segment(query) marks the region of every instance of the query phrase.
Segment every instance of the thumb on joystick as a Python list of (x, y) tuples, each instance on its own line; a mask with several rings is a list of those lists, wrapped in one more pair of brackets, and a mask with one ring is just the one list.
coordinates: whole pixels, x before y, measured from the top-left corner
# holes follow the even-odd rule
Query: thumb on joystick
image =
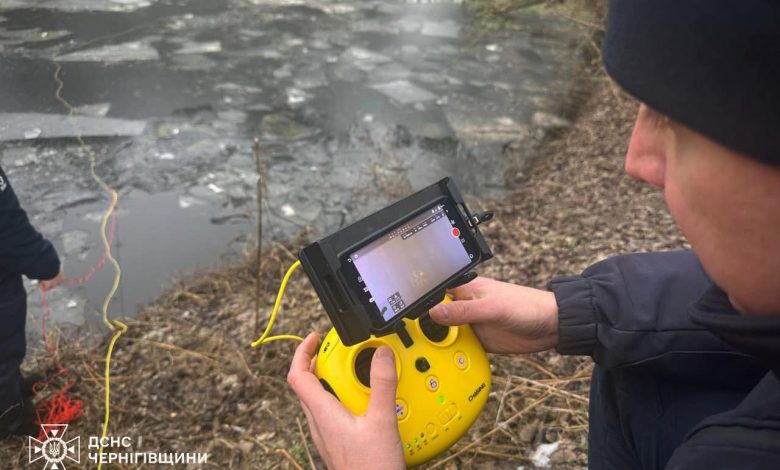
[(377, 349), (372, 358), (370, 374), (371, 378), (371, 389), (369, 402), (366, 414), (379, 416), (386, 415), (395, 423), (396, 419), (394, 410), (395, 405), (397, 382), (394, 353), (388, 346), (382, 346)]

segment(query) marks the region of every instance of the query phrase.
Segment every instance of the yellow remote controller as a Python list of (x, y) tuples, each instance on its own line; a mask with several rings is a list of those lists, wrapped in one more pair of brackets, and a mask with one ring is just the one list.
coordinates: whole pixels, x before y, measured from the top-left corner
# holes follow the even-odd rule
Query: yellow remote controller
[[(417, 320), (403, 319), (408, 336), (406, 342), (396, 333), (378, 337), (374, 336), (350, 347), (342, 344), (335, 329), (331, 329), (322, 342), (316, 361), (316, 374), (325, 388), (332, 393), (354, 414), (363, 414), (367, 408), (370, 394), (370, 364), (375, 350), (382, 345), (389, 346), (394, 353), (397, 372), (399, 378), (396, 399), (396, 413), (407, 465), (416, 466), (428, 461), (451, 447), (471, 426), (485, 405), (491, 386), (491, 374), (486, 352), (469, 326), (448, 327), (435, 324), (426, 313)], [(446, 296), (443, 302), (450, 302)]]

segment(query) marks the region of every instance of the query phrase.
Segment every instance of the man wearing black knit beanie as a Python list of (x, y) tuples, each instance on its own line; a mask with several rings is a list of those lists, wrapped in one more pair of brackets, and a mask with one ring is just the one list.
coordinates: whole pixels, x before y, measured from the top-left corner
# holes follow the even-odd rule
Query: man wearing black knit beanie
[[(606, 69), (616, 82), (642, 102), (626, 156), (626, 173), (663, 189), (670, 212), (694, 250), (626, 255), (603, 260), (578, 275), (551, 280), (549, 292), (481, 278), (451, 291), (457, 301), (431, 309), (431, 318), (444, 325), (471, 324), (487, 351), (498, 353), (529, 353), (555, 348), (562, 354), (589, 355), (595, 360), (590, 401), (589, 467), (593, 469), (780, 469), (780, 2), (769, 0), (612, 0), (603, 50)], [(321, 386), (307, 367), (317, 348), (317, 335), (310, 335), (296, 352), (288, 379), (303, 403), (316, 445), (330, 468), (403, 468), (404, 461), (393, 410), (350, 417)], [(395, 395), (395, 370), (390, 359), (372, 362), (372, 396)], [(356, 452), (349, 448), (368, 434), (373, 442)]]

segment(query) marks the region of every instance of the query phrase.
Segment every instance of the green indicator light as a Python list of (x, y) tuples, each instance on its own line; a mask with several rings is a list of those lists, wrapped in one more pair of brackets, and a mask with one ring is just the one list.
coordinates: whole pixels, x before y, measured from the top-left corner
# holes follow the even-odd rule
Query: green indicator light
[(408, 449), (411, 448), (411, 444), (406, 444), (406, 448)]
[(416, 437), (413, 441), (414, 444), (417, 444), (418, 442), (417, 438)]
[(445, 398), (444, 396), (440, 396), (439, 395), (438, 400), (440, 404), (444, 404), (445, 402)]

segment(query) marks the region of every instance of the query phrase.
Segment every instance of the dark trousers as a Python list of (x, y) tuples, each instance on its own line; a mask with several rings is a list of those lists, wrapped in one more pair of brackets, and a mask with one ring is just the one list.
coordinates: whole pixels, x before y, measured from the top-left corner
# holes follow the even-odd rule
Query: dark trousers
[(25, 326), (26, 318), (26, 292), (23, 285), (21, 276), (13, 275), (0, 281), (0, 432), (8, 428), (12, 428), (18, 424), (18, 420), (21, 415), (20, 366), (25, 356), (26, 348)]
[[(633, 366), (608, 371), (597, 365), (594, 369), (592, 377), (589, 414), (589, 469), (594, 470), (663, 469), (676, 447), (680, 445), (689, 431), (706, 417), (732, 409), (743, 399), (759, 376), (746, 376), (746, 371), (733, 370), (741, 375), (736, 383), (724, 376), (711, 378), (707, 384), (695, 379), (703, 372), (718, 375), (718, 371), (705, 367), (691, 368), (688, 381), (682, 378), (685, 374), (670, 377), (648, 367)], [(735, 388), (734, 383), (743, 385)]]

